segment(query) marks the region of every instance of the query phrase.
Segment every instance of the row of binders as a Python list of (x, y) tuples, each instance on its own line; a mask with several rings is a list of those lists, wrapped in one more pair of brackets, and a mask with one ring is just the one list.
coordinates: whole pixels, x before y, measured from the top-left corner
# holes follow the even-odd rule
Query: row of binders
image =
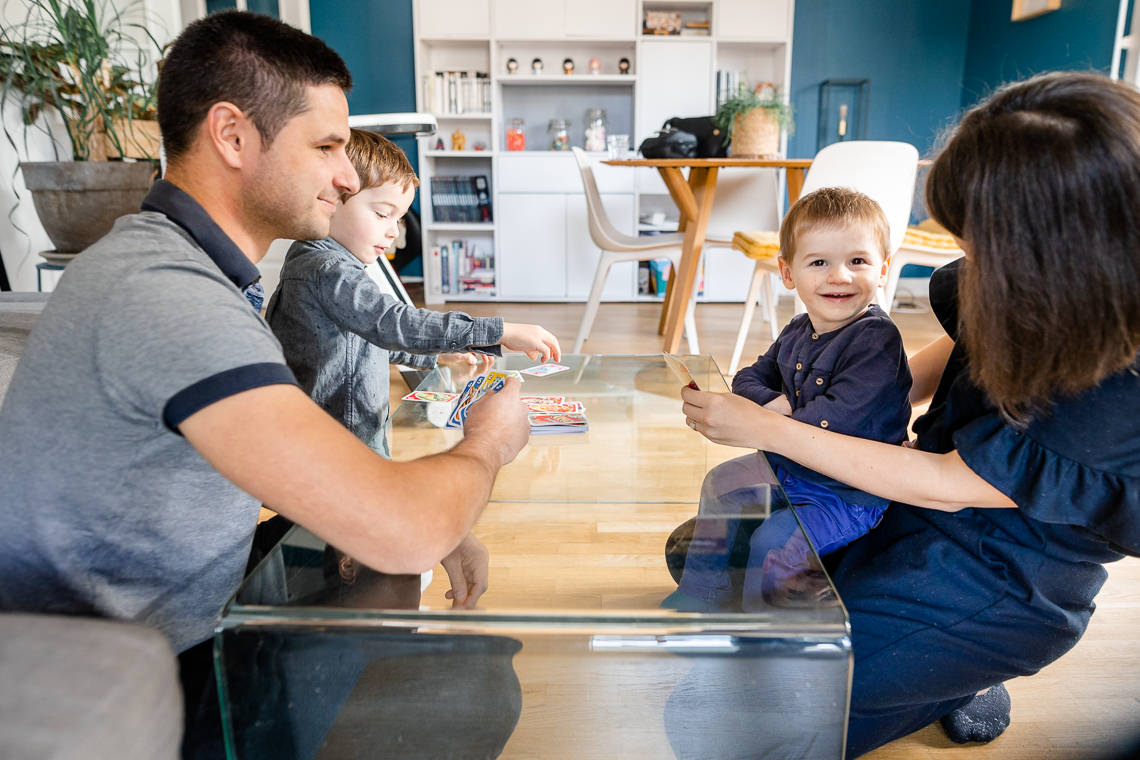
[(431, 178), (431, 203), (433, 220), (437, 222), (490, 223), (493, 219), (488, 179), (484, 174), (475, 176), (436, 176)]
[(433, 295), (461, 295), (466, 294), (495, 295), (495, 267), (493, 254), (488, 244), (479, 241), (453, 240), (432, 246), (429, 252), (428, 264), (429, 268), (428, 286)]

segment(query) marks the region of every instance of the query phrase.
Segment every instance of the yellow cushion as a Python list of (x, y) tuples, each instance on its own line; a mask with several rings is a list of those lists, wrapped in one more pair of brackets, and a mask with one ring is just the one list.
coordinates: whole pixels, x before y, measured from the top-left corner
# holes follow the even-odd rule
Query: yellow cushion
[(779, 252), (779, 237), (776, 231), (739, 231), (733, 234), (732, 248), (740, 251), (750, 258), (757, 259), (763, 259), (775, 257)]
[(958, 250), (958, 246), (951, 235), (932, 221), (928, 220), (919, 226), (909, 226), (904, 236), (902, 247), (915, 247), (949, 251)]

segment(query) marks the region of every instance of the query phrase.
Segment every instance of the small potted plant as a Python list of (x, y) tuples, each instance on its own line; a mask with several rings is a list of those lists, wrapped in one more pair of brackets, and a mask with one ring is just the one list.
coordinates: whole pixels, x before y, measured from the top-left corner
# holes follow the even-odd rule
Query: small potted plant
[[(117, 216), (136, 211), (153, 179), (159, 146), (155, 104), (155, 64), (161, 51), (156, 39), (140, 24), (128, 21), (135, 3), (117, 9), (110, 0), (24, 0), (28, 10), (22, 21), (0, 27), (0, 98), (19, 102), (26, 130), (39, 128), (52, 133), (42, 115), (55, 111), (62, 119), (72, 160), (21, 163), (21, 169), (42, 224), (58, 251), (78, 252), (107, 232)], [(5, 127), (5, 136), (13, 147), (17, 142)]]
[(761, 158), (779, 156), (780, 132), (792, 129), (792, 117), (791, 106), (779, 97), (770, 84), (764, 84), (753, 90), (744, 85), (719, 107), (714, 117), (714, 122), (724, 135), (726, 144), (731, 140), (730, 155), (734, 157)]

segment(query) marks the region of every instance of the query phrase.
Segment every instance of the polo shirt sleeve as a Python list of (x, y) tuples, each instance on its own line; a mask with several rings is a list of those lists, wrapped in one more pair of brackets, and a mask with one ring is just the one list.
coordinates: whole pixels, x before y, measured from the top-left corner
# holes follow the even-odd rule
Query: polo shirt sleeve
[(502, 318), (475, 318), (461, 312), (442, 312), (417, 308), (401, 301), (384, 292), (363, 269), (336, 262), (323, 267), (318, 274), (317, 294), (324, 312), (342, 329), (355, 333), (368, 342), (387, 350), (426, 354), (475, 350), (501, 355), (498, 345), (503, 333)]
[(175, 430), (190, 415), (222, 399), (253, 388), (277, 384), (297, 384), (286, 364), (278, 341), (241, 293), (220, 274), (192, 261), (145, 267), (130, 274), (108, 295), (96, 327), (96, 369), (106, 393), (124, 413)]
[(829, 377), (818, 376), (809, 382), (822, 380), (827, 389), (793, 411), (792, 418), (836, 432), (891, 443), (899, 443), (905, 439), (911, 410), (909, 399), (912, 380), (901, 336), (896, 326), (888, 319), (865, 319), (847, 328), (857, 330)]

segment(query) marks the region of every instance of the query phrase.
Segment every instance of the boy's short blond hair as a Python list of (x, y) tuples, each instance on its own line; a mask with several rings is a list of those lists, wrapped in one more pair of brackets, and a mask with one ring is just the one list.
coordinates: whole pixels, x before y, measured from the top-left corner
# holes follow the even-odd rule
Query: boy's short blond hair
[(781, 226), (779, 237), (780, 246), (779, 255), (788, 265), (795, 260), (797, 238), (801, 233), (814, 228), (833, 228), (863, 223), (872, 229), (884, 262), (890, 255), (890, 237), (889, 224), (879, 204), (868, 196), (849, 188), (833, 187), (819, 189), (800, 198), (789, 210)]
[(361, 190), (367, 189), (389, 183), (398, 183), (402, 190), (419, 186), (419, 181), (404, 152), (388, 139), (376, 133), (364, 130), (351, 129), (350, 138), (346, 147), (346, 152), (359, 177)]

